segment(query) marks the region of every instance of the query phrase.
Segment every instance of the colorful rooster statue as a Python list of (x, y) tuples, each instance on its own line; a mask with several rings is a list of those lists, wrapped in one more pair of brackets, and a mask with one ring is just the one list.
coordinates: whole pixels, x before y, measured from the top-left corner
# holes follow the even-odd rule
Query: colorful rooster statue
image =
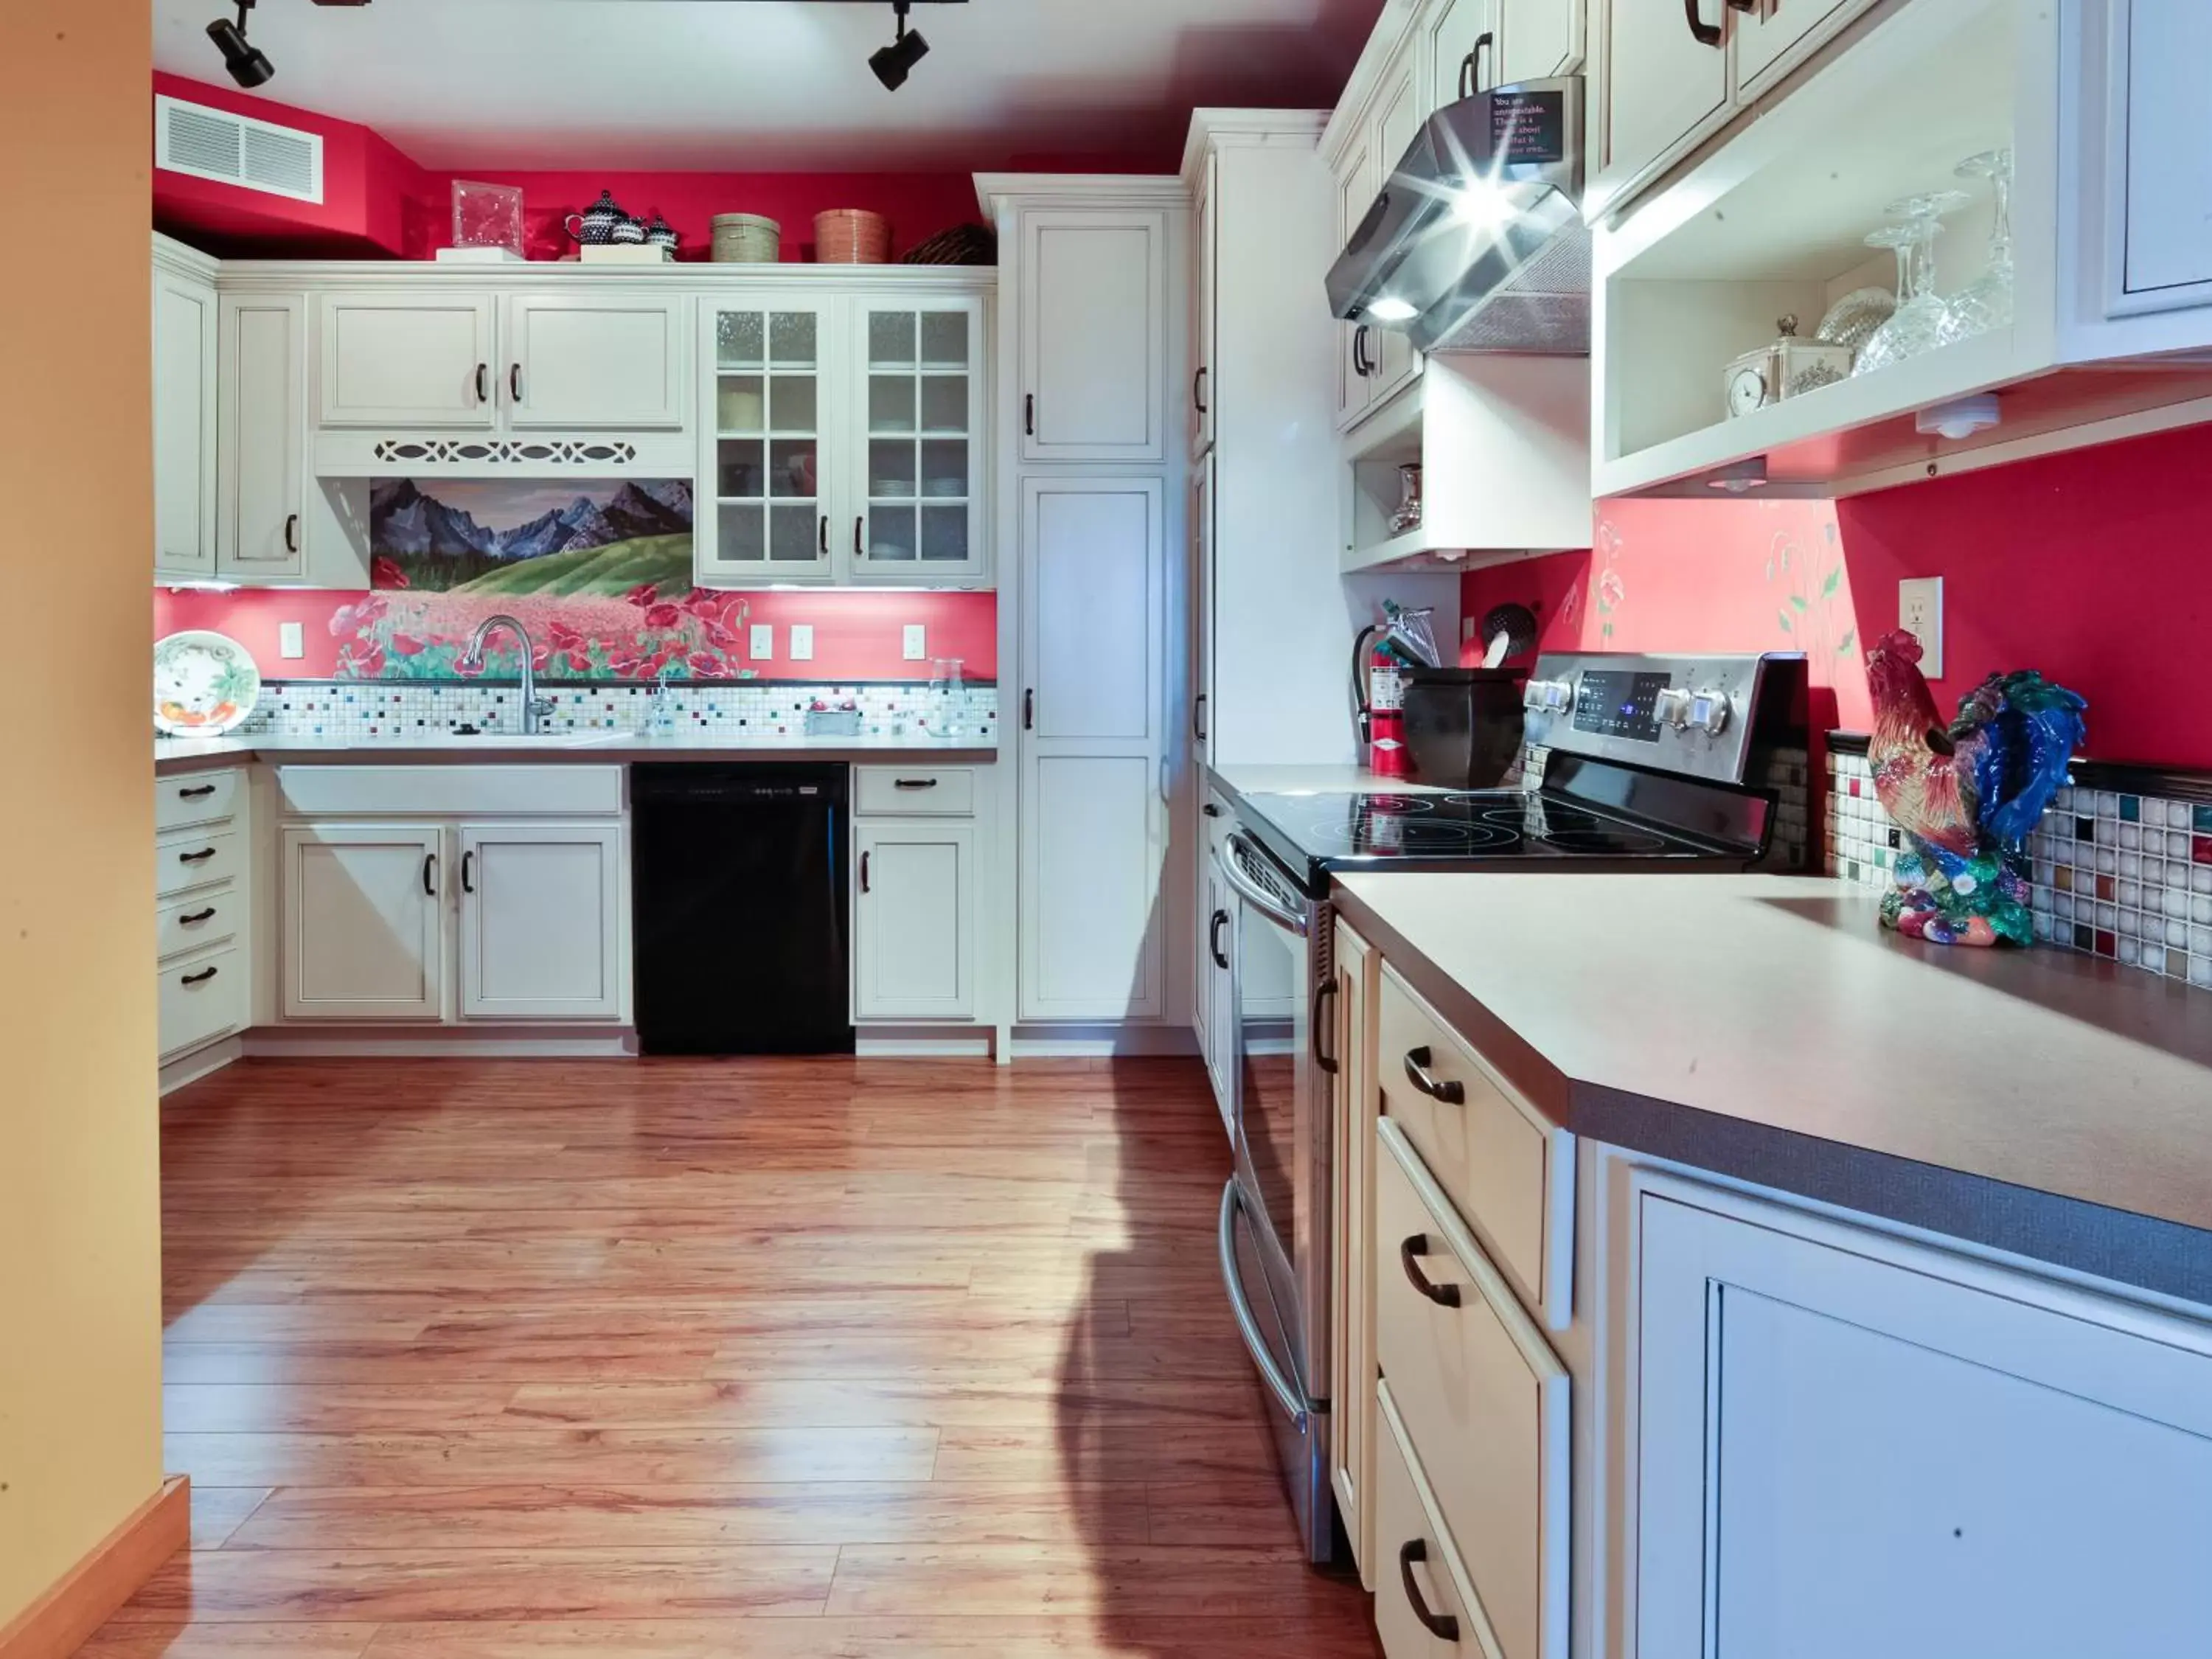
[(1869, 760), (1878, 797), (1905, 837), (1895, 868), (1896, 888), (1882, 901), (1882, 925), (1936, 943), (1980, 945), (2033, 942), (2027, 839), (2066, 778), (2070, 760), (2085, 734), (2085, 699), (2030, 671), (1991, 676), (1962, 700), (1958, 719), (1945, 726), (1919, 668), (1921, 645), (1911, 633), (1897, 630), (1877, 643), (1867, 658), (1874, 712)]

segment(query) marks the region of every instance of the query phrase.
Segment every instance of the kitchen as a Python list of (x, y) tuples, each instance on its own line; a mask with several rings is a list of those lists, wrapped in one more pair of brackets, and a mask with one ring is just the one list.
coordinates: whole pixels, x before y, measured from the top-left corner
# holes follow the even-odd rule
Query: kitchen
[[(1164, 1654), (2187, 1651), (2212, 1424), (2212, 1178), (2199, 1120), (2212, 1054), (2212, 742), (2176, 668), (2212, 617), (2193, 538), (2211, 407), (2212, 245), (2188, 214), (2212, 163), (2191, 118), (2212, 31), (2182, 0), (1249, 0), (1207, 46), (1164, 3), (1109, 23), (1073, 6), (559, 3), (531, 21), (545, 64), (654, 66), (550, 134), (483, 15), (269, 0), (219, 21), (167, 0), (144, 16), (26, 40), (42, 118), (117, 134), (74, 154), (98, 247), (153, 264), (152, 338), (26, 343), (21, 499), (71, 499), (104, 548), (74, 597), (24, 582), (21, 650), (82, 715), (69, 740), (30, 730), (8, 973), (25, 1059), (0, 1191), (24, 1231), (0, 1286), (26, 1358), (0, 1383), (1, 1654), (1140, 1651)], [(76, 269), (17, 279), (54, 316), (123, 291)], [(143, 652), (156, 641), (154, 795), (145, 799)], [(1096, 109), (1035, 100), (1054, 74), (1087, 76)]]

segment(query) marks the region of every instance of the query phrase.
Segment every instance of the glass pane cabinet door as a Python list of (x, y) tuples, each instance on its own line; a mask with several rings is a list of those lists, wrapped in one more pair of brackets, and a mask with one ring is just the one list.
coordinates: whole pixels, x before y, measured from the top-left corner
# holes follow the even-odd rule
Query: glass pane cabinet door
[(758, 308), (717, 308), (713, 314), (714, 518), (708, 567), (717, 576), (769, 581), (824, 579), (830, 574), (829, 510), (821, 469), (825, 318), (817, 307), (767, 306)]
[(860, 341), (865, 361), (866, 514), (854, 526), (856, 577), (888, 580), (955, 580), (973, 573), (980, 562), (980, 516), (983, 492), (979, 474), (978, 387), (981, 378), (979, 307), (954, 302), (935, 307), (888, 308), (871, 303), (861, 307)]

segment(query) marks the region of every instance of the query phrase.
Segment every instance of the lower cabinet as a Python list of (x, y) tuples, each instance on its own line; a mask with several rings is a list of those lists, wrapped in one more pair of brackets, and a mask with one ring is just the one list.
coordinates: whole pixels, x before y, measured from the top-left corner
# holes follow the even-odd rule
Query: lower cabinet
[(161, 778), (156, 783), (155, 914), (157, 965), (158, 1056), (164, 1064), (244, 1029), (250, 1022), (252, 995), (250, 903), (252, 844), (245, 775), (238, 769)]
[(928, 819), (861, 819), (856, 822), (853, 1017), (857, 1020), (968, 1019), (976, 1012), (975, 915), (977, 902), (975, 828), (969, 823)]
[(1235, 946), (1236, 904), (1216, 860), (1221, 840), (1231, 820), (1227, 803), (1214, 796), (1206, 802), (1200, 837), (1200, 867), (1198, 878), (1197, 951), (1194, 984), (1194, 1025), (1219, 1111), (1232, 1139), (1234, 1133), (1235, 1016), (1232, 972)]
[(444, 968), (448, 954), (442, 825), (344, 823), (287, 826), (281, 834), (280, 907), (283, 930), (281, 1013), (286, 1019), (436, 1020), (444, 1013)]
[(1373, 1224), (1375, 1139), (1379, 1098), (1373, 1067), (1376, 1048), (1371, 1031), (1381, 957), (1356, 930), (1340, 920), (1334, 928), (1333, 988), (1326, 1042), (1334, 1061), (1331, 1120), (1334, 1126), (1331, 1232), (1332, 1371), (1329, 1398), (1335, 1403), (1330, 1446), (1331, 1482), (1363, 1584), (1376, 1589), (1375, 1516), (1371, 1487), (1376, 1427), (1375, 1282), (1370, 1234)]
[(1386, 1659), (1454, 1659), (1463, 1654), (1495, 1654), (1476, 1636), (1477, 1599), (1438, 1510), (1434, 1491), (1421, 1471), (1387, 1382), (1378, 1382), (1374, 1390), (1376, 1439), (1373, 1537), (1380, 1559), (1375, 1573), (1376, 1632)]
[(620, 928), (623, 836), (619, 823), (527, 821), (464, 823), (458, 826), (461, 980), (459, 1012), (465, 1020), (617, 1020), (622, 1012)]

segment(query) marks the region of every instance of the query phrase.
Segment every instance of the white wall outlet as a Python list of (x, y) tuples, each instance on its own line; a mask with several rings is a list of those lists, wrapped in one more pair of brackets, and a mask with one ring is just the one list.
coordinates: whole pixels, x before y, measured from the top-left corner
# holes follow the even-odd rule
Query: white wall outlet
[(304, 646), (302, 623), (296, 622), (282, 622), (279, 626), (279, 656), (287, 659), (297, 659), (304, 657)]
[(774, 659), (775, 627), (771, 624), (757, 623), (750, 627), (748, 656), (752, 661), (769, 661)]
[(810, 661), (814, 656), (814, 629), (810, 624), (793, 624), (790, 626), (788, 656), (792, 661)]
[(1942, 578), (1903, 579), (1899, 583), (1899, 627), (1914, 635), (1922, 647), (1921, 673), (1930, 681), (1943, 678), (1943, 628)]
[(921, 624), (907, 624), (902, 627), (902, 653), (904, 660), (915, 661), (924, 659), (926, 655), (926, 627)]

